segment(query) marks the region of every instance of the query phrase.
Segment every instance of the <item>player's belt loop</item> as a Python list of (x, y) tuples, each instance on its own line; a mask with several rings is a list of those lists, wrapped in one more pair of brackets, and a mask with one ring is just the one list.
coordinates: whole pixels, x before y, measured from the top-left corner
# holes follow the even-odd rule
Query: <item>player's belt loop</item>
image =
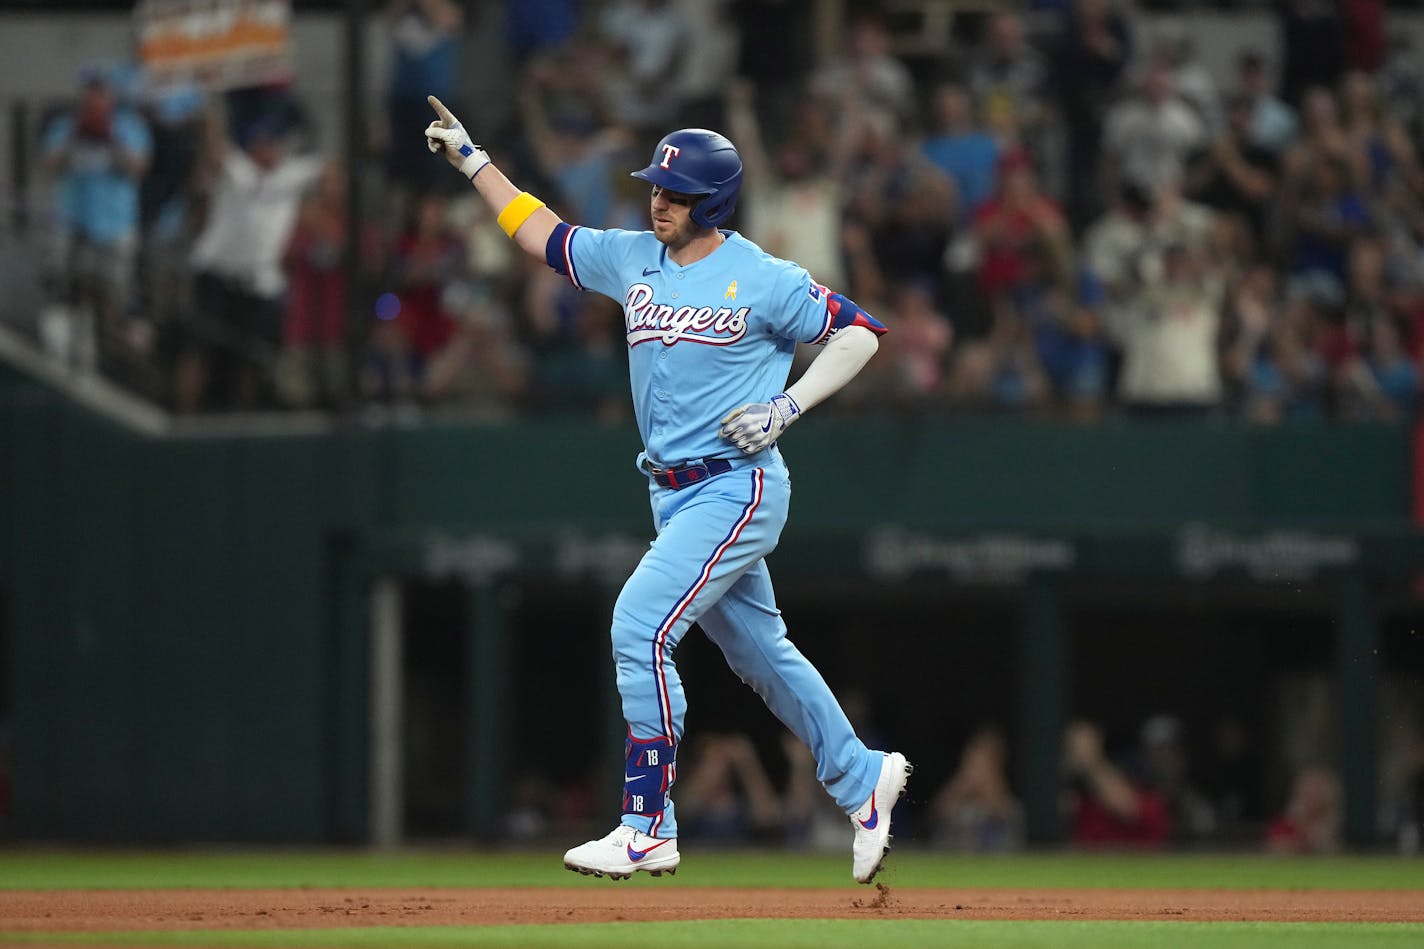
[(695, 484), (732, 469), (732, 464), (724, 459), (712, 459), (702, 463), (692, 464), (675, 468), (661, 469), (648, 464), (648, 469), (654, 480), (659, 486), (676, 490)]

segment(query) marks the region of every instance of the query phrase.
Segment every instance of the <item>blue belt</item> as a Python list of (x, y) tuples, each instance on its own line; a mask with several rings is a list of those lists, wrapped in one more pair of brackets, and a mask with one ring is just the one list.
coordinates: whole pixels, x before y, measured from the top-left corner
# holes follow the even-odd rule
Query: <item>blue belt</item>
[(647, 467), (653, 479), (659, 486), (676, 490), (701, 482), (732, 469), (732, 463), (724, 459), (709, 459), (699, 463), (664, 469), (655, 467), (649, 463)]

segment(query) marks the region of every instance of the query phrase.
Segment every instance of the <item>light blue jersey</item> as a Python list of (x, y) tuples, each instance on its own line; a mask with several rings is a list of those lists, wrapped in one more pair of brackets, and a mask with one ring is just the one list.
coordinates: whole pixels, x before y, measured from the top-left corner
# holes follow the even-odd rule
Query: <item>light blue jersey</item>
[(728, 412), (747, 403), (764, 402), (784, 391), (797, 342), (823, 343), (832, 332), (826, 292), (801, 266), (773, 257), (735, 232), (723, 231), (726, 240), (709, 255), (687, 266), (677, 265), (652, 233), (573, 227), (564, 238), (565, 267), (574, 286), (603, 293), (623, 304), (634, 411), (649, 461), (659, 467), (672, 467), (713, 457), (731, 458), (741, 453), (718, 437), (719, 420)]
[(73, 115), (62, 115), (52, 122), (43, 138), (46, 156), (52, 156), (67, 148), (70, 153), (68, 163), (56, 179), (56, 213), (61, 225), (78, 235), (102, 245), (110, 245), (134, 237), (139, 225), (140, 183), (120, 167), (113, 146), (118, 145), (130, 154), (146, 160), (152, 151), (152, 140), (147, 126), (137, 114), (125, 109), (118, 109), (112, 119), (112, 142), (88, 139), (78, 135)]

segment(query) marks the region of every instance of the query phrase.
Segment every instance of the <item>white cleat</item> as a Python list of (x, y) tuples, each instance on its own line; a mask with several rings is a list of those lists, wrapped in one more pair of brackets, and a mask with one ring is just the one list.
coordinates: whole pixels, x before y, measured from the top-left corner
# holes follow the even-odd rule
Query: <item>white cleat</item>
[(853, 846), (853, 874), (856, 881), (863, 884), (869, 884), (882, 867), (884, 858), (889, 849), (891, 812), (903, 792), (913, 767), (900, 752), (885, 754), (877, 784), (869, 799), (849, 817), (855, 832)]
[(680, 861), (676, 838), (657, 838), (646, 835), (629, 826), (621, 824), (605, 837), (583, 844), (568, 851), (564, 857), (564, 868), (586, 875), (607, 876), (616, 880), (628, 879), (634, 872), (644, 871), (657, 878), (665, 873), (673, 876)]

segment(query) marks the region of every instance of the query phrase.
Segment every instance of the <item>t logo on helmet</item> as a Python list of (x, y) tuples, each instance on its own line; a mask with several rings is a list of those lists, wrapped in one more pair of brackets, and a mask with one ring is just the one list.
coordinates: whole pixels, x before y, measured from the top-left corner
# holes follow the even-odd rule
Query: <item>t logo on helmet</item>
[(662, 148), (664, 155), (659, 167), (666, 169), (670, 167), (669, 163), (671, 159), (679, 155), (681, 151), (680, 147), (669, 144), (662, 144)]

